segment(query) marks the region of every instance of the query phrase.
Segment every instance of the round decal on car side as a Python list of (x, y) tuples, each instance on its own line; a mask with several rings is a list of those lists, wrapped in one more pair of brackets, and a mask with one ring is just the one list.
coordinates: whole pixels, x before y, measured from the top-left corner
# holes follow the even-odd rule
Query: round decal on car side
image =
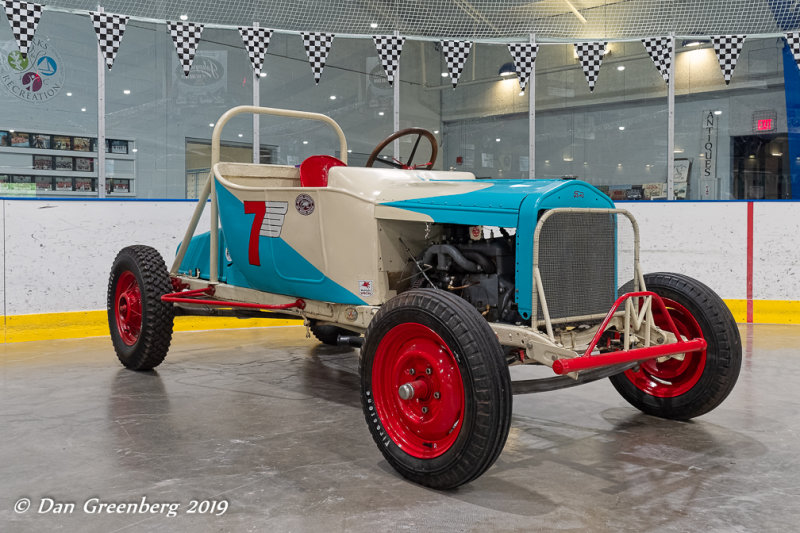
[(315, 208), (315, 204), (313, 198), (309, 195), (304, 193), (296, 196), (295, 206), (297, 211), (302, 215), (307, 216), (313, 213)]

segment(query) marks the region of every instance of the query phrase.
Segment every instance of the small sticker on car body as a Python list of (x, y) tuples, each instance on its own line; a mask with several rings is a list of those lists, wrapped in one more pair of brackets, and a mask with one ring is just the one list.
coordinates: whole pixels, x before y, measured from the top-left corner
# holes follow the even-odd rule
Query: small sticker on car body
[(369, 297), (373, 295), (373, 280), (358, 280), (359, 288), (359, 295), (365, 297)]

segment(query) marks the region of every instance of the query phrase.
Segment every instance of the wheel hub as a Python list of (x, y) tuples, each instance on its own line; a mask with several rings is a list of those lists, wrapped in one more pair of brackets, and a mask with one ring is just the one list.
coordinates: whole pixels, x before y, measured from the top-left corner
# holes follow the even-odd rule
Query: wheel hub
[(137, 341), (141, 331), (142, 319), (141, 291), (135, 276), (129, 271), (125, 271), (120, 276), (117, 282), (115, 293), (116, 304), (114, 308), (115, 312), (115, 320), (120, 337), (124, 343), (130, 346), (134, 345)]
[[(638, 371), (630, 370), (625, 373), (629, 380), (642, 391), (657, 397), (665, 398), (676, 397), (689, 391), (699, 380), (705, 368), (706, 360), (706, 350), (682, 354), (678, 357), (671, 357), (664, 360), (656, 359), (642, 362)], [(667, 298), (662, 298), (682, 338), (687, 340), (704, 337), (702, 330), (690, 311), (680, 304)], [(665, 317), (654, 311), (654, 318), (657, 325), (662, 328), (666, 327)]]
[(403, 450), (416, 458), (434, 458), (446, 452), (456, 440), (463, 420), (465, 399), (462, 380), (457, 361), (441, 337), (428, 327), (420, 324), (405, 323), (396, 326), (385, 335), (377, 349), (372, 371), (372, 377), (375, 405), (388, 436)]

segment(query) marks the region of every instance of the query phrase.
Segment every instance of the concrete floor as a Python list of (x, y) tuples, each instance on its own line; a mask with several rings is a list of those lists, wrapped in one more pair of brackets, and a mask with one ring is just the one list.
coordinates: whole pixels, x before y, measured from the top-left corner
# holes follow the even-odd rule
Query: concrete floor
[[(563, 391), (516, 397), (510, 438), (496, 465), (475, 482), (451, 492), (437, 492), (405, 482), (387, 465), (371, 439), (360, 409), (356, 351), (317, 345), (298, 327), (176, 334), (169, 357), (154, 373), (134, 373), (119, 366), (108, 338), (24, 343), (0, 346), (0, 531), (395, 531), (701, 531), (706, 532), (797, 531), (800, 523), (800, 369), (800, 326), (742, 326), (746, 352), (740, 380), (729, 399), (713, 412), (687, 424), (643, 416), (622, 400), (606, 380)], [(109, 514), (96, 512), (95, 503), (142, 502), (148, 504), (173, 503), (180, 506), (170, 518), (168, 508), (157, 514)], [(192, 500), (219, 506), (228, 501), (228, 510), (221, 516), (188, 513)], [(29, 498), (32, 507), (22, 514), (14, 510), (20, 499)]]

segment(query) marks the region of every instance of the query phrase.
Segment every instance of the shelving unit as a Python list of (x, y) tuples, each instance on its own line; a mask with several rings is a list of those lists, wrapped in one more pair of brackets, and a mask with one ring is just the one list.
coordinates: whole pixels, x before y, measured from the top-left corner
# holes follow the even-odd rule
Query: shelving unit
[[(97, 138), (73, 133), (34, 131), (22, 132), (0, 128), (0, 195), (39, 196), (65, 196), (98, 197), (97, 185), (98, 181), (97, 164), (98, 153)], [(135, 141), (131, 139), (106, 139), (106, 196), (111, 197), (135, 197), (136, 154)]]

